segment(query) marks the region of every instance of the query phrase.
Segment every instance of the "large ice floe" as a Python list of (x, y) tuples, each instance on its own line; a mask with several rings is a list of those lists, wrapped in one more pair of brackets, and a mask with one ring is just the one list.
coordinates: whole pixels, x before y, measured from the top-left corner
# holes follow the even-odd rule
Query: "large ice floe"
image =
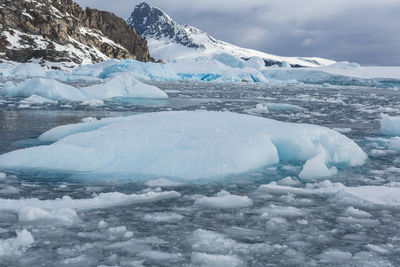
[[(287, 123), (259, 117), (227, 112), (184, 111), (180, 112), (167, 112), (149, 113), (117, 118), (109, 118), (100, 120), (90, 119), (78, 124), (60, 126), (45, 132), (39, 139), (53, 144), (18, 150), (0, 156), (0, 166), (6, 168), (33, 168), (64, 171), (75, 171), (101, 173), (123, 173), (144, 176), (156, 176), (186, 179), (210, 178), (242, 173), (284, 161), (306, 162), (301, 175), (303, 179), (324, 177), (334, 174), (334, 169), (327, 166), (340, 164), (355, 166), (363, 164), (367, 157), (361, 148), (353, 141), (339, 133), (324, 127), (306, 124)], [(224, 198), (231, 198), (234, 196), (216, 196)]]

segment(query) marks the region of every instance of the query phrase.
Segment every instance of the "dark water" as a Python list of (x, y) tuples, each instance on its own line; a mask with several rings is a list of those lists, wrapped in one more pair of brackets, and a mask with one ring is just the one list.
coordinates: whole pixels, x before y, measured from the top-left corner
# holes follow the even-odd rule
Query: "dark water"
[[(211, 183), (183, 184), (159, 188), (138, 181), (133, 177), (98, 177), (89, 174), (69, 173), (55, 173), (27, 170), (6, 170), (7, 178), (0, 181), (0, 199), (31, 199), (52, 200), (66, 196), (81, 200), (95, 198), (101, 193), (118, 192), (128, 195), (140, 195), (150, 191), (177, 191), (180, 197), (142, 203), (121, 204), (110, 207), (75, 208), (79, 220), (69, 223), (54, 217), (37, 221), (21, 220), (21, 214), (15, 211), (0, 208), (0, 266), (222, 266), (400, 266), (400, 213), (398, 209), (342, 201), (334, 195), (294, 195), (289, 193), (271, 194), (258, 191), (258, 186), (275, 181), (284, 184), (288, 175), (300, 188), (306, 184), (296, 178), (302, 167), (301, 163), (282, 162), (276, 166), (230, 177)], [(136, 113), (175, 110), (228, 110), (234, 112), (247, 113), (288, 122), (301, 122), (352, 130), (344, 134), (359, 144), (370, 156), (365, 166), (351, 168), (339, 168), (339, 174), (329, 180), (349, 186), (397, 184), (400, 180), (400, 176), (396, 169), (400, 167), (400, 155), (388, 151), (387, 139), (379, 135), (379, 121), (381, 114), (400, 115), (400, 92), (395, 90), (348, 87), (329, 87), (292, 85), (276, 86), (261, 84), (154, 83), (169, 94), (170, 99), (149, 101), (128, 99), (108, 100), (102, 107), (90, 107), (68, 102), (45, 105), (20, 106), (20, 99), (0, 98), (0, 153), (40, 144), (37, 137), (45, 131), (59, 125), (76, 123), (89, 116), (98, 118), (130, 115)], [(223, 189), (235, 195), (246, 196), (254, 202), (251, 206), (225, 209), (196, 205), (196, 200), (202, 196), (213, 196)], [(4, 240), (16, 237), (15, 231), (27, 229), (35, 239), (29, 248), (1, 254), (6, 244)], [(258, 103), (274, 103), (266, 114), (253, 113)], [(347, 214), (350, 206), (371, 214), (361, 218)], [(296, 105), (306, 110), (278, 106), (276, 102)]]

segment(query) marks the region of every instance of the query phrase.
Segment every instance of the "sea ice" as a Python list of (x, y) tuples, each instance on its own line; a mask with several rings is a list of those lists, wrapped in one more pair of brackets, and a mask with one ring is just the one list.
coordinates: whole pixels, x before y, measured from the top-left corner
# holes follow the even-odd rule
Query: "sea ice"
[(11, 256), (20, 255), (24, 252), (34, 243), (34, 239), (31, 233), (25, 229), (21, 230), (23, 231), (16, 231), (17, 235), (15, 238), (11, 238), (3, 240), (0, 239), (0, 257), (3, 256)]
[[(305, 188), (278, 185), (275, 181), (266, 185), (261, 185), (258, 190), (259, 193), (287, 194), (290, 193), (296, 195), (336, 195), (338, 201), (343, 200), (344, 202), (356, 205), (360, 204), (375, 205), (379, 205), (391, 207), (400, 207), (400, 187), (374, 186), (347, 187), (340, 183), (332, 183), (329, 181), (324, 181), (324, 182), (312, 184), (307, 184)], [(362, 213), (360, 210), (359, 215), (355, 215), (356, 210), (351, 209), (346, 212), (352, 212), (354, 217), (360, 217)]]
[(23, 207), (18, 210), (18, 217), (19, 221), (24, 222), (34, 223), (41, 224), (52, 224), (50, 225), (59, 224), (71, 225), (73, 224), (81, 221), (81, 220), (75, 211), (69, 208), (64, 208), (57, 210), (48, 211), (44, 209), (36, 207), (28, 207)]
[(35, 198), (29, 199), (0, 199), (0, 210), (6, 210), (16, 212), (20, 221), (26, 222), (45, 223), (49, 223), (53, 222), (67, 224), (71, 224), (80, 220), (76, 212), (77, 211), (106, 208), (117, 206), (121, 206), (151, 202), (153, 202), (180, 197), (180, 193), (173, 191), (167, 191), (165, 192), (150, 192), (142, 194), (134, 194), (128, 195), (116, 192), (112, 193), (102, 193), (90, 199), (73, 199), (67, 196), (60, 199), (50, 200), (40, 200)]
[(0, 179), (5, 179), (7, 176), (5, 173), (0, 172)]
[(336, 263), (349, 262), (352, 258), (353, 257), (351, 253), (345, 252), (338, 250), (330, 250), (321, 254), (319, 257), (322, 262), (331, 263)]
[(194, 204), (199, 206), (215, 208), (228, 209), (239, 208), (243, 208), (251, 206), (254, 203), (251, 199), (246, 196), (242, 196), (232, 195), (228, 192), (224, 191), (220, 191), (222, 192), (217, 193), (215, 197), (201, 197), (197, 199), (196, 199)]
[(44, 133), (40, 138), (43, 141), (56, 142), (47, 146), (41, 146), (18, 150), (0, 156), (0, 166), (12, 168), (34, 168), (69, 171), (86, 171), (100, 173), (121, 173), (190, 179), (209, 178), (241, 173), (277, 163), (281, 160), (306, 161), (319, 157), (322, 147), (326, 153), (324, 161), (318, 160), (318, 166), (325, 164), (344, 164), (355, 166), (363, 164), (367, 157), (360, 147), (348, 138), (327, 128), (313, 125), (286, 123), (258, 117), (227, 112), (187, 111), (183, 112), (164, 112), (135, 115), (123, 118), (110, 118), (92, 122), (61, 126)]
[(381, 133), (385, 135), (392, 136), (400, 136), (400, 117), (394, 117), (386, 116), (382, 118), (380, 122), (381, 126)]
[(182, 220), (184, 218), (182, 215), (175, 213), (163, 212), (159, 212), (157, 213), (147, 214), (144, 216), (144, 220), (148, 222), (164, 223), (168, 223), (175, 222)]
[(191, 257), (191, 261), (194, 266), (199, 266), (204, 267), (208, 266), (229, 267), (242, 267), (247, 265), (238, 257), (234, 255), (221, 255), (211, 254), (205, 253), (193, 252)]

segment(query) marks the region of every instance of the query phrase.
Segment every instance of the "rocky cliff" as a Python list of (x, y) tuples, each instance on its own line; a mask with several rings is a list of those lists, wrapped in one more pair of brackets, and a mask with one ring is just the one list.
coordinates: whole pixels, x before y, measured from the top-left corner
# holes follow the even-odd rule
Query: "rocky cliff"
[(42, 64), (48, 64), (53, 67), (62, 66), (71, 66), (100, 62), (110, 58), (123, 59), (136, 59), (142, 61), (153, 61), (149, 53), (146, 40), (133, 28), (129, 27), (124, 20), (111, 13), (88, 8), (84, 10), (77, 4), (71, 0), (0, 0), (0, 58), (20, 62), (26, 62), (36, 59)]

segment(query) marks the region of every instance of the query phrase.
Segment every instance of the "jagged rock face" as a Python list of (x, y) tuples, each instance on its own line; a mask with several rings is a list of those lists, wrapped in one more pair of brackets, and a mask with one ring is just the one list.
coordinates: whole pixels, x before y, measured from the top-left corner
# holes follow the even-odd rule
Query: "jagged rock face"
[(177, 43), (190, 48), (205, 49), (204, 44), (195, 41), (192, 36), (195, 36), (201, 34), (210, 42), (218, 43), (218, 41), (209, 35), (193, 27), (186, 25), (181, 25), (177, 23), (169, 16), (161, 10), (157, 8), (149, 6), (147, 3), (142, 3), (137, 5), (128, 20), (128, 25), (136, 29), (141, 34), (149, 38), (162, 39), (167, 39), (172, 40)]
[(69, 66), (100, 62), (110, 58), (125, 59), (136, 59), (142, 61), (153, 61), (149, 53), (146, 40), (134, 29), (128, 26), (124, 20), (111, 13), (88, 8), (84, 10), (77, 4), (71, 0), (0, 0), (0, 58), (20, 62), (25, 62), (33, 58), (41, 59), (41, 61), (70, 63)]

